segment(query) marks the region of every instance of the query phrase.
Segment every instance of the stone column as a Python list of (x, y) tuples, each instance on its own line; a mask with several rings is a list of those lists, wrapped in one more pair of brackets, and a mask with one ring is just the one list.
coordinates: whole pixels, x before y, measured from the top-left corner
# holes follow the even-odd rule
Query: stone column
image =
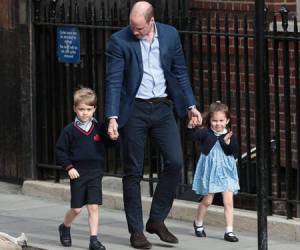
[(0, 101), (1, 105), (0, 114), (1, 119), (0, 128), (0, 178), (18, 181), (22, 181), (24, 178), (35, 179), (35, 153), (34, 132), (35, 128), (34, 95), (33, 66), (31, 8), (31, 0), (0, 0), (0, 7), (0, 84), (1, 88), (0, 95)]

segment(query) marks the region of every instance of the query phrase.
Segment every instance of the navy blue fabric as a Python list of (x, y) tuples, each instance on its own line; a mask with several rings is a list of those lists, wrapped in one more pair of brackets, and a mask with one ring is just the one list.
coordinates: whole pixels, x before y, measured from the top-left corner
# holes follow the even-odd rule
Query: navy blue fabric
[(125, 167), (123, 181), (124, 203), (129, 232), (131, 233), (143, 231), (143, 218), (141, 201), (140, 182), (143, 176), (144, 151), (147, 135), (149, 135), (159, 147), (162, 153), (164, 161), (164, 167), (159, 177), (159, 180), (154, 194), (149, 219), (155, 222), (161, 222), (165, 220), (171, 208), (176, 193), (176, 189), (180, 176), (180, 172), (183, 162), (180, 138), (178, 128), (174, 116), (172, 105), (164, 102), (152, 104), (144, 101), (135, 101), (133, 107), (131, 115), (125, 126), (121, 130), (122, 141), (124, 153), (124, 163)]
[(80, 177), (75, 179), (70, 180), (71, 202), (71, 208), (80, 208), (87, 204), (91, 204), (102, 205), (102, 172), (98, 170), (86, 169), (79, 170)]
[(107, 137), (106, 133), (106, 129), (104, 124), (96, 123), (94, 122), (90, 132), (86, 133), (78, 127), (77, 127), (72, 123), (63, 128), (56, 145), (56, 163), (65, 169), (72, 164), (77, 170), (89, 168), (90, 169), (99, 169), (103, 164), (104, 159), (105, 151), (104, 145), (111, 143)]
[(235, 135), (232, 136), (230, 140), (230, 144), (227, 145), (224, 141), (225, 134), (218, 136), (216, 136), (212, 130), (207, 128), (201, 128), (189, 129), (188, 127), (187, 132), (187, 137), (192, 140), (194, 141), (198, 141), (200, 144), (200, 150), (202, 154), (208, 155), (210, 151), (218, 140), (223, 150), (226, 155), (233, 155), (237, 153), (238, 151), (238, 144), (237, 139)]
[[(117, 116), (119, 128), (123, 127), (129, 118), (132, 111), (132, 106), (142, 79), (143, 73), (143, 66), (140, 42), (133, 34), (129, 26), (128, 26), (112, 35), (107, 48), (106, 55), (107, 60), (106, 79), (105, 118)], [(194, 98), (183, 53), (179, 35), (174, 27), (156, 22), (159, 42), (161, 64), (163, 69), (167, 87), (166, 91), (168, 96), (174, 103), (175, 109), (178, 115), (182, 117), (186, 115), (187, 108), (196, 103)]]
[(109, 140), (106, 133), (106, 129), (105, 124), (94, 122), (88, 133), (73, 123), (66, 126), (62, 131), (56, 145), (56, 163), (62, 166), (65, 170), (69, 170), (70, 168), (74, 168), (79, 172), (80, 177), (70, 180), (71, 202), (71, 208), (80, 208), (86, 204), (95, 204), (102, 205), (102, 176), (104, 164), (105, 146), (113, 145), (116, 143)]

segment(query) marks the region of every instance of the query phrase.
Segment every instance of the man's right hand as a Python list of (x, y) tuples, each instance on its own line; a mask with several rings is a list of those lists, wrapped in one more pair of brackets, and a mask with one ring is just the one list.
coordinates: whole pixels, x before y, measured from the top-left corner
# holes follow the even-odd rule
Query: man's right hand
[(111, 140), (117, 140), (119, 136), (118, 128), (118, 124), (116, 119), (115, 118), (111, 118), (109, 121), (108, 127), (108, 131), (107, 132)]

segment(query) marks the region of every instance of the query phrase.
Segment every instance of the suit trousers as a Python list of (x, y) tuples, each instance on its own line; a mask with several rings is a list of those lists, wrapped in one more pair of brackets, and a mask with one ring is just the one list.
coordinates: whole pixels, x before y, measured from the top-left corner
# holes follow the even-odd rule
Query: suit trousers
[(176, 194), (176, 189), (178, 184), (183, 163), (182, 151), (179, 131), (174, 116), (172, 104), (165, 102), (157, 102), (153, 103), (145, 101), (141, 101), (135, 100), (133, 109), (128, 121), (121, 130), (121, 137), (124, 161), (123, 193), (124, 204), (129, 233), (143, 232), (144, 227), (143, 222), (143, 218), (141, 198), (140, 183), (143, 176), (144, 168), (144, 153), (146, 140), (148, 135), (153, 139), (158, 146), (163, 156), (164, 166), (159, 178), (153, 197), (149, 218), (153, 222), (162, 222), (167, 217)]

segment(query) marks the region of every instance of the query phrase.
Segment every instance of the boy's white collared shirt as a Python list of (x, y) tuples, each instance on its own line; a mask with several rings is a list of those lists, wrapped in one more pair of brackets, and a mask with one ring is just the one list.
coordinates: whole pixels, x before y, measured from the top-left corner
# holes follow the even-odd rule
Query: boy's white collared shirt
[(97, 120), (93, 117), (88, 121), (87, 122), (83, 122), (78, 119), (78, 117), (75, 117), (75, 121), (74, 121), (76, 126), (77, 126), (86, 132), (88, 132), (90, 129), (93, 123), (93, 121), (97, 122)]

